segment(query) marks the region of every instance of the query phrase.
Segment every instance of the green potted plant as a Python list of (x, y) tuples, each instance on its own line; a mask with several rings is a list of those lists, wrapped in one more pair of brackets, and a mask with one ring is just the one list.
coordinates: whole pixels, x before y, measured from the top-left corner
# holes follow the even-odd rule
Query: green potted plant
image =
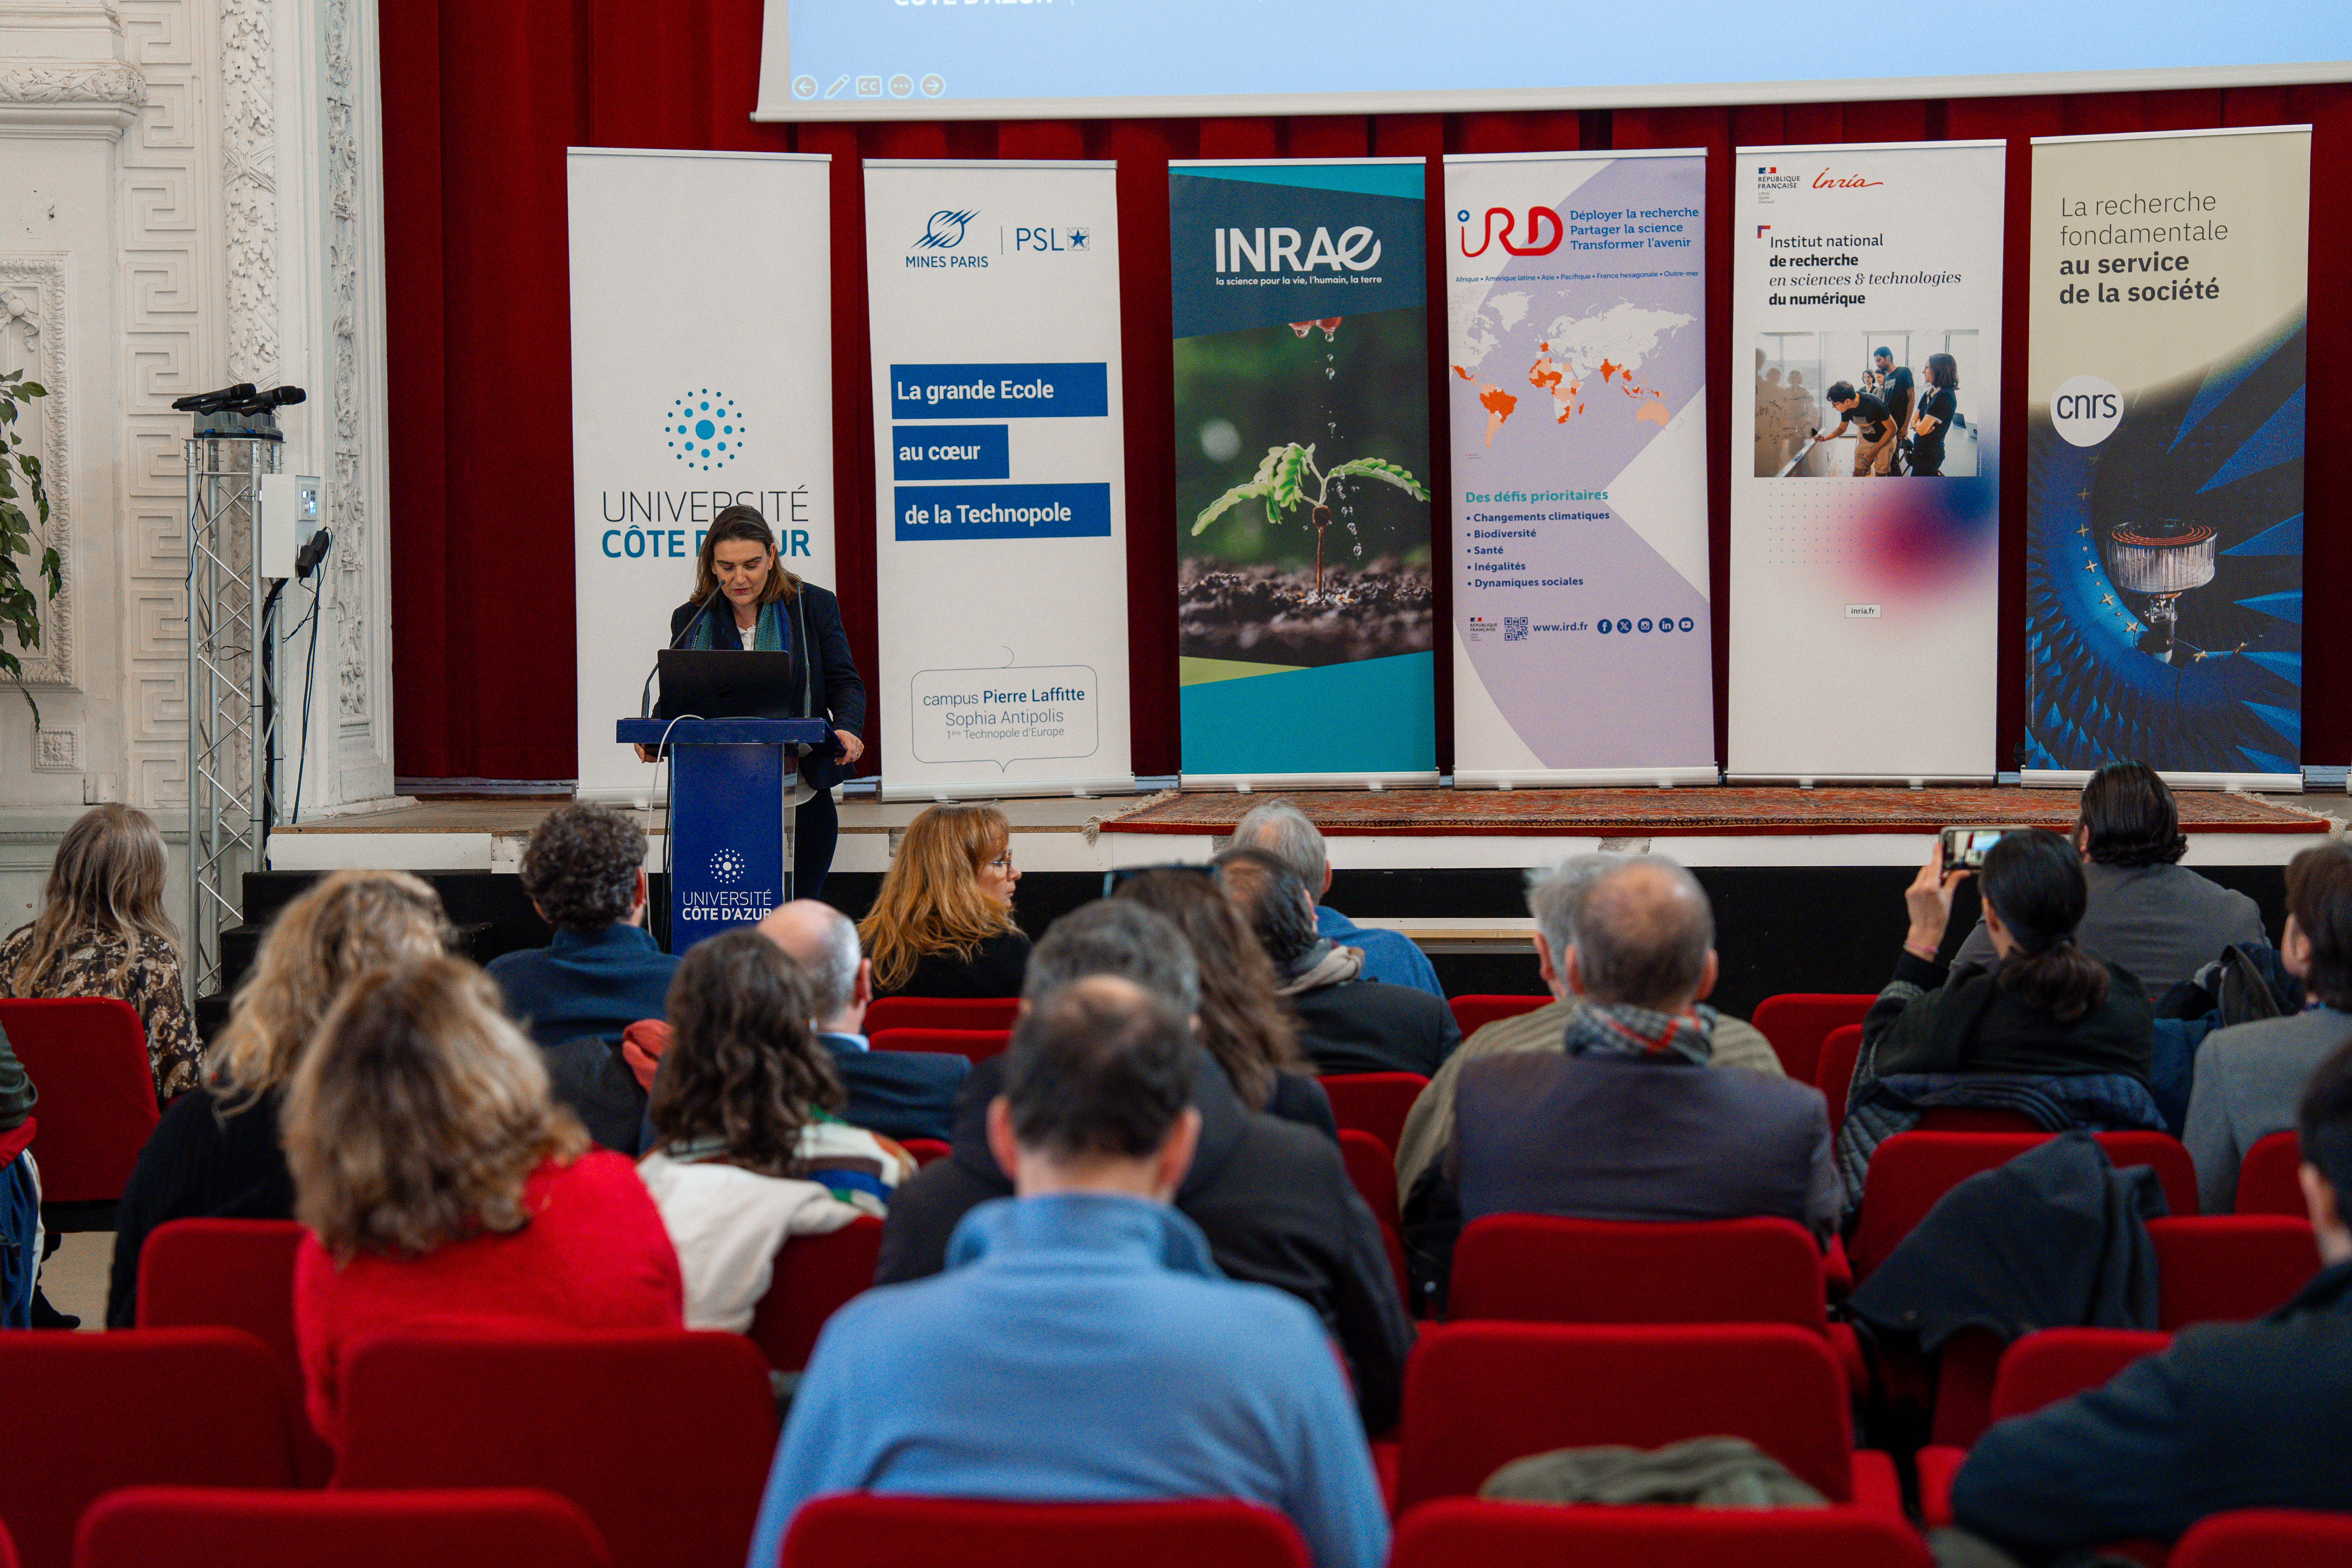
[(0, 636), (0, 669), (15, 681), (33, 711), (36, 730), (40, 726), (39, 711), (25, 684), (18, 649), (30, 650), (40, 647), (42, 605), (61, 592), (61, 560), (54, 546), (41, 549), (35, 574), (47, 589), (39, 597), (24, 579), (20, 559), (32, 556), (36, 527), (47, 525), (50, 511), (37, 441), (29, 442), (18, 427), (18, 416), (47, 393), (41, 384), (26, 379), (22, 369), (0, 376), (0, 631), (13, 633), (14, 649), (8, 637)]

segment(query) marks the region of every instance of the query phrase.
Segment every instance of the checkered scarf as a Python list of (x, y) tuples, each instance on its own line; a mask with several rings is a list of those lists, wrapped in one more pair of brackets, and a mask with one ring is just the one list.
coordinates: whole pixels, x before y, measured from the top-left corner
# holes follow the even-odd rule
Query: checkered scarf
[(1699, 1004), (1676, 1016), (1633, 1005), (1601, 1006), (1589, 1003), (1576, 1010), (1566, 1026), (1563, 1045), (1569, 1056), (1609, 1054), (1655, 1057), (1670, 1053), (1700, 1066), (1709, 1065), (1712, 1054), (1711, 1034), (1717, 1016), (1713, 1008)]

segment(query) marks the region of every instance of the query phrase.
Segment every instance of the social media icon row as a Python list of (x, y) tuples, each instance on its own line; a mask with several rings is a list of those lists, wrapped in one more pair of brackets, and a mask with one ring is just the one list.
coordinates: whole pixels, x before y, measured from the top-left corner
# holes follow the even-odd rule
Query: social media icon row
[[(937, 98), (945, 94), (945, 79), (937, 73), (926, 74), (918, 80), (901, 72), (886, 79), (878, 75), (840, 76), (821, 95), (830, 100), (854, 86), (853, 95), (859, 98), (879, 98), (886, 95), (904, 99), (919, 91), (925, 97)], [(804, 100), (819, 98), (819, 82), (814, 76), (801, 75), (793, 79), (792, 89), (794, 98)]]
[(1604, 635), (1612, 633), (1626, 634), (1677, 631), (1687, 633), (1696, 629), (1693, 617), (1661, 616), (1654, 619), (1647, 617), (1638, 618), (1600, 619), (1596, 625), (1597, 631)]

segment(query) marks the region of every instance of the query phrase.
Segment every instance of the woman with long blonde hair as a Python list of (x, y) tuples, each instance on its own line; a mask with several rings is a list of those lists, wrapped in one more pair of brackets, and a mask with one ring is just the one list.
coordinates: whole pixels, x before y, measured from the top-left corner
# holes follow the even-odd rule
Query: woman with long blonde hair
[(340, 1447), (339, 1392), (344, 1355), (355, 1340), (423, 1325), (511, 1332), (540, 1329), (682, 1328), (683, 1290), (677, 1259), (655, 1205), (628, 1159), (593, 1147), (576, 1119), (553, 1102), (540, 1053), (504, 1015), (496, 984), (464, 959), (438, 956), (367, 972), (350, 984), (299, 1060), (286, 1092), (282, 1126), (298, 1218), (307, 1229), (297, 1260), (293, 1307), (310, 1415), (320, 1435)]
[(1013, 920), (1013, 897), (1021, 874), (1013, 863), (1009, 822), (1002, 812), (989, 805), (940, 805), (922, 811), (905, 829), (874, 905), (858, 928), (863, 949), (872, 963), (875, 994), (970, 998), (1018, 996), (1032, 943)]
[(158, 1224), (184, 1217), (291, 1218), (294, 1194), (279, 1138), (280, 1100), (300, 1053), (347, 983), (371, 968), (435, 956), (455, 936), (433, 887), (405, 871), (336, 871), (297, 896), (272, 921), (235, 999), (229, 1022), (207, 1056), (208, 1081), (169, 1109), (145, 1147), (117, 1206), (116, 1238), (107, 1317), (110, 1327), (131, 1327), (135, 1321), (138, 1262), (145, 1239)]
[(184, 988), (179, 937), (163, 910), (167, 861), (162, 834), (147, 813), (122, 805), (103, 805), (88, 811), (67, 830), (59, 844), (37, 916), (0, 941), (0, 998), (115, 997), (130, 1002), (142, 1020), (159, 1102), (168, 1102), (198, 1084), (200, 1050)]

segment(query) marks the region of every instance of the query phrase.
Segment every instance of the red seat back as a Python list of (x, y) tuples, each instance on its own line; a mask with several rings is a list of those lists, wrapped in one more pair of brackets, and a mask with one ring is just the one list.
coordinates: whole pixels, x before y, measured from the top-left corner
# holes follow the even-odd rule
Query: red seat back
[(1437, 1497), (1475, 1495), (1493, 1471), (1514, 1459), (1558, 1448), (1616, 1443), (1651, 1448), (1705, 1435), (1746, 1437), (1835, 1502), (1854, 1500), (1846, 1383), (1823, 1335), (1785, 1324), (1613, 1325), (1467, 1322), (1424, 1329), (1407, 1363), (1397, 1493), (1400, 1510)]
[(1825, 1332), (1825, 1288), (1819, 1247), (1803, 1227), (1787, 1219), (1766, 1217), (1678, 1224), (1620, 1223), (1526, 1215), (1496, 1215), (1474, 1220), (1462, 1233), (1454, 1254), (1449, 1300), (1452, 1319), (1606, 1323), (1783, 1322)]
[(248, 1331), (268, 1347), (278, 1363), (287, 1394), (299, 1479), (306, 1485), (323, 1485), (331, 1468), (332, 1452), (311, 1428), (301, 1400), (304, 1376), (296, 1342), (293, 1305), (294, 1262), (304, 1230), (296, 1222), (193, 1218), (169, 1221), (150, 1233), (138, 1260), (137, 1324), (140, 1328), (226, 1327)]
[(2001, 1356), (1994, 1384), (1990, 1414), (1994, 1422), (2029, 1414), (2084, 1391), (2102, 1386), (2135, 1361), (2167, 1348), (2170, 1336), (2160, 1332), (2091, 1328), (2060, 1328), (2033, 1332), (2011, 1343)]
[(1919, 1536), (1896, 1520), (1854, 1510), (1709, 1510), (1640, 1507), (1550, 1508), (1446, 1498), (1412, 1509), (1398, 1526), (1389, 1568), (1547, 1568), (1571, 1563), (1576, 1568), (1928, 1568), (1931, 1558)]
[(880, 1030), (902, 1027), (1010, 1031), (1017, 1014), (1019, 998), (934, 998), (890, 995), (872, 1002), (862, 1023), (868, 1035)]
[(1874, 994), (1786, 994), (1767, 997), (1756, 1006), (1752, 1018), (1753, 1026), (1767, 1037), (1787, 1075), (1800, 1082), (1815, 1083), (1822, 1048), (1829, 1034), (1841, 1027), (1859, 1025), (1877, 996)]
[(333, 1483), (340, 1488), (373, 1490), (461, 1487), (539, 1487), (572, 1500), (595, 1521), (616, 1563), (741, 1568), (775, 1441), (776, 1415), (766, 1365), (749, 1340), (730, 1333), (615, 1331), (505, 1337), (384, 1337), (359, 1341), (346, 1362), (341, 1404), (347, 1432)]
[(879, 1258), (882, 1221), (863, 1215), (844, 1228), (826, 1234), (789, 1237), (776, 1256), (770, 1288), (757, 1306), (748, 1335), (772, 1368), (782, 1372), (804, 1369), (824, 1324), (841, 1306), (873, 1285)]
[(950, 1157), (952, 1152), (951, 1144), (944, 1141), (928, 1138), (906, 1138), (898, 1141), (901, 1145), (915, 1161), (919, 1169)]
[(1853, 1023), (1834, 1029), (1822, 1040), (1813, 1082), (1823, 1093), (1828, 1108), (1831, 1135), (1834, 1140), (1843, 1125), (1853, 1078), (1862, 1046), (1862, 1026)]
[(2299, 1136), (2292, 1131), (2272, 1133), (2257, 1141), (2242, 1158), (2239, 1173), (2233, 1211), (2242, 1215), (2276, 1215), (2308, 1219), (2308, 1211), (2297, 1174), (2301, 1162)]
[(2246, 1321), (2264, 1315), (2295, 1295), (2321, 1267), (2313, 1227), (2305, 1220), (2266, 1214), (2157, 1219), (2148, 1226), (2160, 1268), (2160, 1326), (2168, 1332), (2196, 1322)]
[(851, 1493), (822, 1498), (804, 1505), (793, 1517), (780, 1554), (780, 1568), (869, 1568), (876, 1563), (954, 1563), (961, 1568), (1308, 1568), (1307, 1552), (1295, 1527), (1282, 1514), (1233, 1500), (1051, 1503), (1001, 1502)]
[(1329, 1100), (1338, 1127), (1368, 1132), (1392, 1152), (1399, 1146), (1405, 1121), (1429, 1079), (1403, 1071), (1327, 1076), (1318, 1079)]
[(20, 1568), (20, 1562), (15, 1548), (13, 1539), (4, 1524), (0, 1524), (0, 1568)]
[(1528, 995), (1479, 994), (1449, 998), (1448, 1005), (1461, 1033), (1465, 1038), (1488, 1023), (1520, 1016), (1549, 1005), (1555, 999), (1549, 994)]
[(12, 1533), (25, 1568), (68, 1568), (77, 1521), (92, 1501), (119, 1488), (154, 1484), (283, 1489), (295, 1483), (279, 1373), (268, 1349), (249, 1334), (230, 1329), (201, 1328), (84, 1334), (22, 1331), (0, 1334), (0, 1388), (7, 1392), (5, 1460), (0, 1463), (0, 1515)]
[(39, 1096), (39, 1133), (33, 1143), (45, 1203), (101, 1203), (118, 1198), (159, 1118), (153, 1073), (142, 1021), (129, 1003), (115, 998), (0, 999), (0, 1024)]
[(2280, 1510), (2262, 1510), (2209, 1516), (2182, 1535), (2168, 1559), (2168, 1568), (2352, 1568), (2352, 1515)]
[(82, 1519), (74, 1551), (74, 1568), (254, 1568), (257, 1564), (331, 1564), (340, 1568), (611, 1568), (611, 1559), (593, 1523), (574, 1503), (547, 1491), (515, 1489), (384, 1492), (239, 1491), (186, 1488), (139, 1488), (115, 1492), (97, 1502)]
[(976, 1062), (1003, 1053), (1009, 1046), (1009, 1029), (895, 1026), (877, 1031), (869, 1037), (869, 1044), (875, 1050), (919, 1052), (961, 1056)]
[(1911, 1130), (1922, 1131), (1983, 1132), (2038, 1134), (2043, 1130), (2031, 1118), (2021, 1112), (1987, 1108), (1934, 1107), (1923, 1110)]
[(1387, 1147), (1369, 1133), (1349, 1127), (1339, 1131), (1341, 1153), (1352, 1185), (1371, 1209), (1381, 1228), (1384, 1246), (1402, 1300), (1410, 1303), (1412, 1299), (1402, 1241), (1402, 1226), (1393, 1157)]

